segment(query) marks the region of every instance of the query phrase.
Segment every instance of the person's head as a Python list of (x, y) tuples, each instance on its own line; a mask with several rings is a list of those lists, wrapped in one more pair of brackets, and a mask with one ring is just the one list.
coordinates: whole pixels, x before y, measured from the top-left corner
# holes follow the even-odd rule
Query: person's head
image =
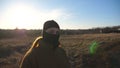
[(48, 20), (50, 21), (46, 21), (43, 26), (43, 34), (42, 32), (43, 40), (44, 40), (49, 43), (51, 43), (57, 45), (59, 44), (59, 40), (60, 32), (60, 28), (56, 21), (52, 20)]

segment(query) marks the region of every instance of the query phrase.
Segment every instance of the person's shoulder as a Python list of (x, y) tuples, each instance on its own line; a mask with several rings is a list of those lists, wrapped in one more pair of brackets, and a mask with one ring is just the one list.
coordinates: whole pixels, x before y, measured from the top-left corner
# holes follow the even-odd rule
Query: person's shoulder
[(40, 36), (36, 38), (33, 43), (31, 47), (32, 48), (38, 47), (39, 45), (38, 44), (42, 38), (41, 36)]
[(40, 50), (40, 46), (42, 42), (42, 36), (40, 36), (36, 38), (33, 43), (30, 49), (29, 50), (29, 51), (34, 53), (35, 51), (35, 53), (39, 51)]
[(39, 38), (38, 36), (33, 44), (34, 45), (33, 50), (34, 51), (35, 51), (39, 52), (46, 49), (46, 43), (44, 42), (42, 37), (40, 36)]

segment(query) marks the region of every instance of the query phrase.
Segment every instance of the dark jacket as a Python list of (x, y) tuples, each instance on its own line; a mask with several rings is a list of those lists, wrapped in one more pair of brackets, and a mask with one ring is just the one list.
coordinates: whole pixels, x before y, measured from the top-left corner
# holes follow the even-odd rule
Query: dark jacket
[(37, 39), (34, 44), (31, 48), (26, 54), (24, 57), (20, 66), (20, 68), (70, 68), (70, 65), (67, 58), (65, 51), (60, 47), (53, 48), (55, 47), (51, 44), (47, 43), (46, 42), (42, 40), (42, 38), (39, 39)]

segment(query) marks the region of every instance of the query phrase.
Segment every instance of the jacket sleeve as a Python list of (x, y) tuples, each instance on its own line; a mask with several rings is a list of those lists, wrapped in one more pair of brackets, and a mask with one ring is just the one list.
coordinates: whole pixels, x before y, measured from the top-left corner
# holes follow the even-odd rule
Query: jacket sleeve
[(35, 50), (30, 51), (32, 52), (27, 52), (23, 58), (21, 64), (20, 63), (20, 68), (37, 68), (36, 65), (37, 67), (35, 60)]

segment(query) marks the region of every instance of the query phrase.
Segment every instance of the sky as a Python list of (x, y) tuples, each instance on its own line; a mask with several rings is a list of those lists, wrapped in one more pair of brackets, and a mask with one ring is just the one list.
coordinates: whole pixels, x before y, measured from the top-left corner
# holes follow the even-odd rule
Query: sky
[(54, 20), (59, 24), (61, 29), (86, 29), (98, 27), (115, 26), (116, 26), (120, 25), (120, 0), (0, 0), (0, 29), (13, 29), (17, 28), (22, 29), (42, 29), (43, 27), (44, 22), (48, 20)]

